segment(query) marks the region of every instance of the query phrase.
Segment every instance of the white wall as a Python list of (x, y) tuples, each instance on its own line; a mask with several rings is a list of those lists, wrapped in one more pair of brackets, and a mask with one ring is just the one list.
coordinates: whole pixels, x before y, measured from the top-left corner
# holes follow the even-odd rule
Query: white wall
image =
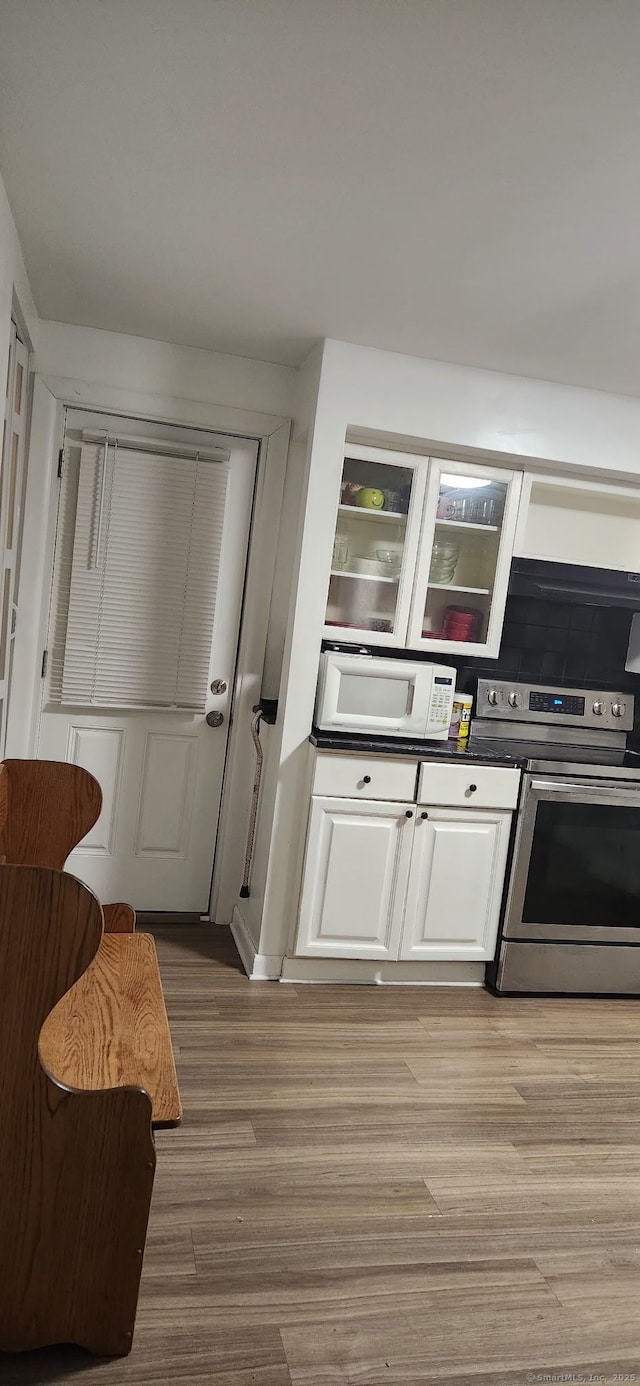
[[(289, 672), (292, 617), (296, 602), (307, 482), (323, 351), (319, 348), (313, 351), (299, 372), (294, 405), (294, 424), (288, 455), (285, 490), (278, 533), (273, 536), (278, 553), (271, 602), (269, 636), (265, 664), (266, 695), (279, 697), (279, 712), (276, 726), (262, 729), (265, 757), (249, 898), (238, 902), (235, 922), (243, 927), (249, 949), (261, 953), (261, 975), (280, 975), (280, 928), (274, 928), (274, 959), (270, 961), (270, 931), (263, 928), (263, 921), (269, 917), (279, 922), (292, 908), (290, 893), (295, 876), (295, 870), (272, 871), (270, 859), (272, 844), (279, 833), (281, 806), (286, 799), (286, 755), (282, 741)], [(284, 827), (289, 845), (294, 853), (298, 844), (298, 833), (293, 829), (285, 806)], [(246, 966), (251, 970), (251, 959), (245, 957)]]
[(314, 418), (307, 399), (296, 428), (304, 430), (312, 420), (298, 578), (289, 616), (283, 677), (280, 765), (268, 874), (274, 888), (266, 894), (258, 951), (273, 957), (285, 951), (292, 936), (300, 872), (308, 737), (311, 726), (343, 450), (347, 430), (359, 430), (391, 444), (403, 441), (422, 452), (493, 455), (501, 460), (529, 460), (563, 469), (594, 470), (617, 477), (640, 476), (640, 400), (419, 359), (327, 340), (323, 352)]
[(231, 430), (234, 412), (291, 417), (297, 374), (292, 368), (95, 329), (47, 321), (40, 323), (36, 369), (45, 379), (57, 381), (56, 394), (63, 392), (70, 402), (78, 395), (78, 382), (95, 385), (93, 404), (99, 404), (104, 391), (135, 391), (155, 399), (203, 402), (224, 408)]
[(6, 375), (13, 296), (17, 297), (20, 313), (32, 345), (36, 344), (38, 322), (15, 226), (3, 183), (0, 177), (0, 377), (3, 392)]

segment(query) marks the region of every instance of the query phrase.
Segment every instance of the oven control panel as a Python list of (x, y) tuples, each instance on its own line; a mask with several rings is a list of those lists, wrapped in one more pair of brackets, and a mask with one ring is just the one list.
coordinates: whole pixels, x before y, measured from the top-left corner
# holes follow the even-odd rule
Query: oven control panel
[(585, 716), (586, 700), (585, 696), (577, 696), (564, 693), (546, 692), (536, 690), (529, 693), (528, 706), (530, 711), (550, 713), (554, 715), (574, 715), (582, 718)]
[(583, 689), (558, 689), (514, 682), (480, 679), (478, 683), (476, 714), (477, 718), (498, 718), (504, 721), (548, 725), (561, 723), (566, 726), (622, 731), (632, 730), (634, 722), (634, 697), (628, 693)]

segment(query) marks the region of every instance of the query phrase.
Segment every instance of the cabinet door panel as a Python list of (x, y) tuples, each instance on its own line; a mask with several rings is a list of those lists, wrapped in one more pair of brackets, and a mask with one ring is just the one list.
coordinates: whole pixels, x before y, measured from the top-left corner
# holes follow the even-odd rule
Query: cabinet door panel
[(422, 531), (407, 643), (409, 647), (438, 651), (439, 656), (449, 653), (498, 656), (521, 487), (521, 475), (501, 468), (431, 459)]
[(324, 637), (359, 643), (375, 634), (375, 644), (394, 646), (405, 645), (418, 546), (428, 465), (427, 458), (378, 448), (348, 445), (345, 451), (327, 600)]
[(396, 959), (406, 895), (414, 819), (407, 819), (406, 811), (414, 812), (413, 806), (315, 797), (312, 801), (301, 902), (297, 955)]
[(425, 821), (418, 816), (414, 836), (405, 921), (400, 952), (401, 959), (443, 959), (490, 960), (493, 956), (498, 925), (511, 819), (510, 812), (475, 812), (468, 810), (434, 809)]

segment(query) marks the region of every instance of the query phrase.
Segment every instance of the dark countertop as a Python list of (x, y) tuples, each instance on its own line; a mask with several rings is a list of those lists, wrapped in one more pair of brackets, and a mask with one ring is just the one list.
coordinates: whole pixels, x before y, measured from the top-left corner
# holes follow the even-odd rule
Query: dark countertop
[(314, 730), (309, 738), (310, 742), (320, 750), (341, 751), (345, 753), (375, 754), (412, 757), (424, 760), (444, 760), (455, 762), (466, 760), (482, 763), (522, 767), (528, 757), (519, 747), (513, 749), (502, 744), (471, 737), (460, 741), (451, 740), (441, 741), (412, 740), (401, 738), (390, 738)]

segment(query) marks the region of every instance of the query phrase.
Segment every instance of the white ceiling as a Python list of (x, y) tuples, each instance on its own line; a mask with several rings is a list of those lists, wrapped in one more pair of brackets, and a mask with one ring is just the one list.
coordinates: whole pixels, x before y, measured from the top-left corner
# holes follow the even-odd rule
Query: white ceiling
[(46, 317), (293, 364), (300, 362), (313, 341), (322, 336), (640, 395), (640, 5), (637, 0), (0, 0), (0, 159), (39, 312)]

